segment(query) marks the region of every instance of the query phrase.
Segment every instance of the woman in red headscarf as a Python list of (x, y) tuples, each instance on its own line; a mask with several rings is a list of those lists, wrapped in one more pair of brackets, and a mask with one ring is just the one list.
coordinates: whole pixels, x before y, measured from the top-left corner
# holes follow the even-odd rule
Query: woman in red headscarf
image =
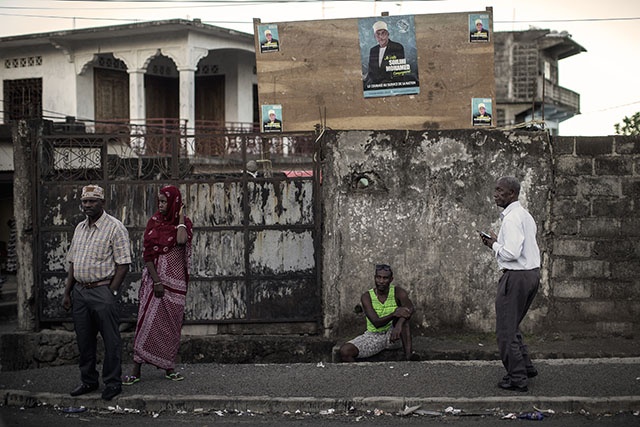
[(164, 370), (166, 379), (177, 381), (184, 379), (182, 375), (174, 371), (176, 357), (179, 347), (189, 275), (192, 235), (192, 221), (184, 215), (182, 199), (179, 189), (174, 186), (166, 186), (160, 189), (158, 196), (158, 211), (149, 219), (144, 234), (144, 243), (143, 258), (145, 263), (139, 293), (139, 307), (137, 324), (134, 342), (134, 367), (131, 375), (124, 377), (123, 384), (132, 385), (140, 381), (142, 363), (148, 363)]

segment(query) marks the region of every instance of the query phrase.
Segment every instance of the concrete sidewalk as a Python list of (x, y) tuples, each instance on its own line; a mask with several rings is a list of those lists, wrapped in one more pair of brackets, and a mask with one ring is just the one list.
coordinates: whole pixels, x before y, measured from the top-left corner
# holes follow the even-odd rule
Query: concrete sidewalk
[[(418, 405), (425, 410), (443, 412), (448, 406), (466, 413), (530, 411), (534, 408), (573, 412), (584, 410), (594, 413), (640, 410), (640, 357), (624, 358), (574, 359), (548, 359), (535, 361), (540, 376), (531, 379), (528, 393), (502, 391), (495, 386), (504, 373), (500, 361), (363, 362), (351, 364), (317, 363), (285, 364), (180, 364), (177, 370), (185, 377), (184, 381), (174, 382), (164, 378), (164, 372), (148, 366), (143, 366), (142, 381), (132, 386), (123, 386), (123, 393), (110, 402), (102, 401), (99, 391), (75, 398), (68, 394), (79, 382), (79, 372), (77, 366), (65, 366), (0, 373), (0, 392), (6, 405), (32, 407), (39, 404), (102, 409), (155, 412), (183, 410), (189, 412), (228, 410), (277, 413), (301, 411), (310, 413), (378, 410), (395, 413), (406, 407)], [(132, 366), (127, 365), (122, 368), (125, 375)]]
[[(333, 410), (337, 413), (352, 410), (364, 411), (377, 409), (395, 413), (406, 407), (419, 405), (424, 410), (441, 412), (450, 407), (469, 413), (530, 411), (534, 408), (573, 412), (584, 410), (594, 413), (640, 410), (640, 341), (633, 336), (586, 336), (554, 335), (525, 337), (540, 375), (530, 381), (528, 393), (502, 391), (495, 386), (504, 374), (493, 334), (449, 334), (436, 337), (414, 336), (414, 350), (422, 356), (421, 362), (401, 362), (402, 351), (386, 351), (365, 362), (351, 364), (333, 363), (339, 343), (315, 337), (242, 336), (184, 337), (177, 369), (186, 378), (182, 382), (173, 382), (164, 378), (164, 372), (147, 365), (143, 366), (142, 381), (132, 386), (123, 386), (123, 393), (110, 402), (102, 401), (99, 391), (75, 398), (68, 393), (79, 384), (79, 370), (75, 364), (11, 371), (5, 369), (6, 360), (2, 360), (3, 369), (0, 373), (0, 395), (5, 405), (31, 407), (41, 404), (68, 407), (156, 412), (237, 410), (276, 413), (300, 411), (314, 413)], [(1, 334), (3, 351), (13, 357), (24, 357), (16, 346), (28, 336), (42, 343), (63, 337), (74, 340), (72, 332), (34, 333), (23, 335), (8, 327)], [(123, 376), (130, 372), (131, 355), (124, 350)]]

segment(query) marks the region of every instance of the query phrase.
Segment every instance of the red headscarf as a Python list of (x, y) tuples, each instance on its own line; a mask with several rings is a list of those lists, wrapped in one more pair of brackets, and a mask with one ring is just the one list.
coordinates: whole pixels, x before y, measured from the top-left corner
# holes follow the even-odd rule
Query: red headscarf
[[(160, 255), (166, 253), (177, 244), (177, 226), (179, 223), (179, 213), (182, 206), (182, 198), (179, 189), (174, 186), (166, 186), (161, 188), (159, 194), (164, 195), (167, 199), (167, 212), (165, 216), (158, 210), (149, 220), (146, 227), (144, 235), (144, 243), (143, 258), (145, 262), (153, 261)], [(188, 237), (187, 246), (190, 246), (192, 238), (192, 223), (190, 219), (185, 216), (184, 221)]]

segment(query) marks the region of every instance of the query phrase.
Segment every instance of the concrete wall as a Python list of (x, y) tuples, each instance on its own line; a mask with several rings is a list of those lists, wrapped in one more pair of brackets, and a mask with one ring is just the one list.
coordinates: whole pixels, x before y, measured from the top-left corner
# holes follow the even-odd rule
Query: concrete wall
[(574, 333), (627, 334), (639, 330), (640, 320), (640, 137), (554, 137), (555, 184), (550, 221), (550, 231), (554, 237), (552, 246), (551, 295), (553, 322), (558, 329)]
[(516, 175), (522, 182), (521, 201), (537, 220), (539, 243), (544, 254), (543, 286), (526, 323), (526, 329), (545, 327), (550, 305), (547, 246), (549, 197), (553, 190), (551, 147), (546, 133), (520, 133), (458, 130), (454, 131), (347, 131), (331, 133), (328, 137), (323, 164), (324, 237), (323, 242), (324, 320), (327, 335), (346, 336), (363, 331), (365, 318), (353, 311), (362, 293), (373, 286), (374, 264), (388, 262), (394, 269), (395, 284), (406, 288), (418, 310), (414, 322), (420, 333), (443, 333), (449, 330), (493, 331), (495, 318), (493, 305), (499, 272), (491, 251), (482, 244), (475, 229), (499, 231), (499, 209), (491, 199), (496, 179), (504, 175)]
[(325, 325), (327, 335), (344, 336), (363, 330), (364, 317), (353, 312), (362, 292), (373, 286), (373, 264), (384, 262), (394, 266), (396, 284), (408, 289), (418, 309), (415, 322), (422, 333), (445, 333), (450, 330), (492, 331), (494, 327), (494, 292), (499, 273), (490, 252), (479, 243), (474, 229), (499, 229), (499, 211), (491, 199), (495, 179), (502, 175), (516, 175), (523, 183), (520, 199), (537, 220), (539, 244), (543, 253), (543, 286), (523, 326), (525, 331), (582, 334), (635, 334), (640, 328), (640, 292), (640, 138), (615, 136), (589, 138), (559, 137), (549, 141), (544, 133), (518, 133), (453, 131), (449, 132), (353, 132), (335, 132), (326, 146), (323, 185), (325, 209), (324, 260), (324, 287)]

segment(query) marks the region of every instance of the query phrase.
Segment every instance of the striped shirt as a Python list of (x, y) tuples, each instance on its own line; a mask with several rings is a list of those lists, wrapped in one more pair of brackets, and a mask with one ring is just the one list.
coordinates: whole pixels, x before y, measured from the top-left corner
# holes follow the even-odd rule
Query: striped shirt
[(117, 219), (103, 211), (103, 215), (91, 226), (88, 218), (77, 225), (73, 237), (67, 256), (67, 261), (73, 264), (75, 281), (84, 283), (95, 282), (111, 278), (115, 275), (116, 265), (131, 264), (131, 254), (129, 234), (125, 226)]

